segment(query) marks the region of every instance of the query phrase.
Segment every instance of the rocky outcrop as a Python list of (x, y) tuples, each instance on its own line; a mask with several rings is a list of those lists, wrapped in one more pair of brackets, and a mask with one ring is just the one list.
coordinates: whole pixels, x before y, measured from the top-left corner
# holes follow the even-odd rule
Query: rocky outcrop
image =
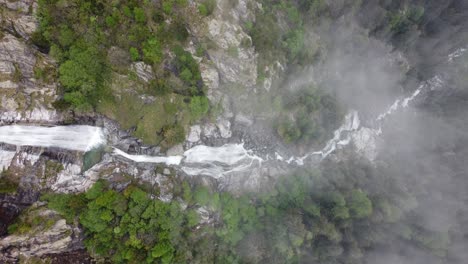
[[(256, 84), (257, 76), (257, 55), (253, 46), (251, 38), (244, 30), (240, 24), (253, 19), (252, 10), (247, 8), (247, 2), (252, 2), (247, 0), (238, 1), (238, 5), (234, 5), (231, 1), (225, 0), (217, 1), (217, 6), (212, 15), (205, 18), (196, 17), (195, 19), (201, 19), (204, 23), (190, 23), (191, 30), (198, 39), (212, 43), (214, 47), (207, 50), (210, 60), (214, 65), (219, 74), (219, 80), (223, 83), (235, 83), (247, 87), (251, 87)], [(216, 88), (217, 80), (217, 75), (213, 68), (207, 63), (201, 66), (203, 78), (211, 88)]]
[(147, 83), (152, 79), (154, 79), (153, 71), (151, 66), (142, 62), (136, 62), (131, 65), (131, 68), (137, 75), (141, 80)]
[(51, 104), (56, 98), (56, 85), (53, 83), (48, 84), (36, 79), (35, 69), (52, 68), (53, 62), (36, 51), (32, 49), (23, 41), (10, 34), (6, 34), (0, 41), (0, 99), (2, 103), (0, 107), (0, 123), (26, 122), (47, 123), (54, 123), (58, 122), (62, 119), (61, 115), (53, 108)]
[(37, 7), (36, 1), (18, 1), (2, 0), (0, 3), (2, 10), (0, 17), (2, 24), (2, 35), (0, 42), (0, 124), (4, 124), (20, 122), (49, 123), (55, 123), (63, 120), (62, 115), (55, 110), (51, 104), (57, 97), (56, 95), (55, 64), (52, 60), (32, 47), (29, 43), (32, 34), (37, 28), (37, 19), (34, 14)]
[(61, 253), (78, 249), (83, 248), (81, 236), (81, 231), (76, 227), (70, 225), (55, 212), (41, 207), (36, 210), (37, 204), (28, 209), (27, 214), (34, 214), (34, 216), (46, 220), (41, 222), (36, 226), (31, 227), (29, 231), (25, 233), (12, 234), (0, 239), (0, 250), (1, 254), (0, 261), (5, 262), (12, 262), (16, 261), (21, 257), (26, 258), (43, 256), (47, 254)]

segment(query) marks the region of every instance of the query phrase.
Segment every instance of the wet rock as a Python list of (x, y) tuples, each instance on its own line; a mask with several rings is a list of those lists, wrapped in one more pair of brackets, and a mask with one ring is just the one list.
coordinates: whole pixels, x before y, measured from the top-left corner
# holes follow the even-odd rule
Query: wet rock
[(176, 145), (172, 147), (168, 150), (167, 151), (167, 156), (172, 156), (183, 155), (184, 151), (183, 145), (181, 144), (177, 144), (179, 145)]
[(245, 115), (241, 114), (237, 114), (235, 118), (235, 122), (242, 125), (246, 126), (250, 126), (254, 123), (253, 118), (254, 117), (249, 117)]
[(216, 138), (218, 136), (218, 132), (215, 124), (210, 123), (203, 125), (203, 133), (204, 137), (209, 138)]
[(219, 121), (218, 119), (217, 126), (219, 130), (220, 134), (220, 136), (223, 138), (230, 138), (232, 135), (231, 128), (231, 124), (229, 120), (225, 119), (220, 119)]
[(195, 143), (199, 141), (200, 139), (201, 129), (200, 125), (195, 125), (190, 128), (190, 132), (187, 138), (188, 141), (192, 143)]
[(375, 159), (377, 155), (377, 143), (378, 131), (368, 128), (364, 127), (353, 133), (352, 138), (353, 143), (356, 148), (357, 152), (361, 154), (371, 161)]

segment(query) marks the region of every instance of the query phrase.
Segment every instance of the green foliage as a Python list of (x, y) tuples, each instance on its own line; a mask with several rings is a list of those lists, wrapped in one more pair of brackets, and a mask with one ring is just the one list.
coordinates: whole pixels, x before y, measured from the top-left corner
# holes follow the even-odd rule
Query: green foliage
[(209, 191), (206, 187), (199, 187), (195, 190), (194, 195), (194, 201), (199, 204), (203, 206), (208, 205), (210, 201), (210, 197), (211, 195)]
[(44, 178), (48, 179), (49, 178), (56, 177), (58, 173), (60, 173), (64, 168), (62, 163), (53, 161), (51, 160), (47, 160), (45, 165), (44, 174)]
[(165, 144), (169, 146), (171, 146), (184, 142), (185, 138), (185, 131), (183, 127), (179, 124), (173, 124), (175, 125), (171, 125), (163, 127), (163, 132)]
[(295, 126), (295, 124), (289, 121), (290, 122), (286, 121), (281, 123), (277, 126), (277, 131), (279, 136), (284, 140), (284, 142), (288, 144), (294, 142), (300, 138), (301, 134), (301, 132), (299, 128)]
[(76, 108), (87, 107), (87, 104), (95, 105), (100, 95), (100, 89), (102, 89), (103, 81), (103, 75), (105, 75), (106, 69), (101, 55), (97, 48), (93, 47), (87, 47), (85, 50), (78, 46), (73, 46), (70, 50), (69, 57), (59, 68), (59, 78), (60, 82), (64, 87), (66, 93), (64, 99)]
[(155, 95), (160, 96), (166, 95), (170, 93), (171, 91), (171, 87), (167, 83), (165, 79), (154, 79), (156, 80), (151, 80), (149, 85), (150, 87), (150, 92)]
[(324, 135), (327, 135), (337, 128), (342, 118), (343, 114), (335, 98), (312, 86), (307, 86), (293, 93), (289, 92), (285, 93), (282, 97), (278, 96), (272, 99), (272, 103), (275, 111), (281, 113), (276, 122), (276, 130), (278, 134), (286, 144), (294, 143), (309, 144), (313, 142), (320, 142), (325, 140)]
[(19, 182), (18, 181), (13, 179), (13, 178), (9, 173), (8, 171), (2, 171), (0, 177), (0, 194), (11, 194), (16, 192), (18, 188), (19, 184)]
[[(104, 182), (98, 181), (85, 195), (61, 194), (50, 194), (40, 198), (47, 201), (49, 208), (56, 210), (68, 218), (75, 219), (77, 216), (85, 231), (86, 237), (85, 244), (88, 250), (95, 255), (109, 259), (116, 263), (126, 263), (130, 260), (134, 261), (171, 263), (175, 253), (173, 244), (177, 238), (184, 221), (180, 207), (175, 204), (167, 204), (157, 200), (150, 200), (148, 194), (137, 187), (131, 186), (120, 193), (108, 188)], [(192, 215), (190, 221), (192, 225), (198, 219)], [(81, 201), (78, 206), (72, 201)], [(76, 208), (80, 209), (72, 212)]]
[(370, 216), (372, 213), (372, 203), (365, 193), (361, 190), (353, 190), (351, 193), (349, 200), (349, 207), (351, 215), (355, 218), (362, 218)]
[[(278, 263), (291, 263), (309, 261), (320, 263), (336, 263), (341, 260), (345, 263), (359, 263), (363, 261), (363, 251), (377, 245), (388, 245), (392, 238), (382, 234), (382, 228), (393, 228), (397, 237), (411, 241), (433, 252), (434, 256), (445, 257), (450, 240), (446, 232), (433, 232), (420, 227), (406, 224), (402, 215), (403, 211), (383, 192), (375, 200), (364, 191), (354, 186), (360, 179), (368, 178), (369, 168), (363, 170), (364, 175), (360, 175), (351, 164), (338, 164), (325, 162), (322, 172), (302, 170), (280, 178), (273, 188), (265, 192), (237, 196), (224, 192), (215, 192), (209, 188), (201, 186), (192, 187), (185, 181), (175, 184), (174, 199), (170, 202), (162, 202), (135, 185), (131, 185), (121, 192), (111, 189), (104, 181), (99, 181), (83, 195), (62, 194), (45, 196), (49, 206), (67, 216), (67, 220), (78, 219), (85, 232), (85, 245), (90, 253), (115, 263), (142, 262), (155, 263), (221, 263), (235, 261), (243, 263), (263, 263), (273, 258)], [(347, 181), (335, 181), (340, 172), (345, 174)], [(24, 229), (34, 229), (33, 225)], [(205, 213), (210, 218), (205, 220)], [(13, 225), (12, 230), (19, 227)], [(179, 205), (180, 200), (184, 206)]]
[(202, 3), (200, 3), (198, 7), (198, 10), (202, 16), (208, 16), (208, 11), (206, 5)]
[(216, 0), (204, 0), (203, 2), (199, 4), (198, 9), (201, 15), (206, 16), (207, 16), (211, 15), (216, 7)]
[(398, 12), (391, 14), (389, 24), (390, 29), (394, 34), (398, 34), (407, 32), (410, 28), (410, 27), (414, 25), (418, 25), (421, 21), (424, 15), (424, 8), (420, 6), (415, 6), (408, 9), (398, 11)]
[[(183, 15), (189, 3), (185, 0), (141, 1), (126, 0), (122, 1), (96, 1), (78, 0), (67, 4), (54, 1), (40, 0), (38, 4), (39, 29), (35, 34), (37, 43), (50, 50), (50, 55), (56, 59), (59, 65), (58, 76), (64, 95), (53, 104), (61, 110), (72, 109), (81, 112), (96, 111), (120, 122), (123, 127), (136, 127), (134, 135), (140, 137), (148, 144), (162, 144), (168, 147), (174, 142), (181, 142), (181, 133), (193, 120), (200, 117), (197, 113), (193, 115), (189, 110), (190, 97), (197, 96), (204, 97), (203, 84), (198, 64), (189, 52), (183, 50), (189, 35), (186, 21)], [(131, 61), (143, 61), (151, 66), (155, 77), (148, 85), (130, 77), (126, 80), (124, 76), (131, 76), (132, 72), (130, 67)], [(154, 104), (144, 104), (134, 98), (144, 93), (159, 96)], [(40, 79), (45, 74), (42, 68), (35, 71)], [(215, 6), (215, 1), (206, 1), (207, 6)], [(164, 100), (170, 100), (173, 104), (165, 104)]]
[(130, 52), (130, 56), (133, 62), (134, 61), (138, 61), (140, 59), (140, 55), (138, 49), (134, 47), (130, 47), (129, 52)]
[(145, 24), (147, 20), (146, 17), (145, 13), (143, 9), (138, 7), (135, 7), (133, 11), (133, 12), (136, 22), (143, 24)]
[(154, 37), (153, 37), (149, 39), (143, 44), (143, 50), (142, 48), (143, 54), (143, 59), (149, 64), (157, 64), (161, 61), (162, 57), (162, 50), (160, 42)]
[(195, 120), (199, 119), (207, 114), (209, 110), (209, 102), (207, 98), (203, 96), (196, 96), (191, 99), (189, 107), (190, 107), (191, 114), (194, 120)]
[(22, 212), (20, 216), (16, 219), (14, 223), (8, 226), (7, 230), (9, 234), (18, 235), (26, 235), (24, 234), (33, 235), (40, 231), (45, 231), (52, 227), (56, 222), (60, 218), (55, 215), (50, 215), (44, 214), (43, 208), (29, 208)]
[[(260, 53), (261, 59), (270, 60), (273, 58), (284, 57), (290, 62), (295, 60), (303, 49), (304, 45), (304, 40), (303, 15), (298, 8), (293, 2), (275, 2), (265, 1), (265, 8), (257, 13), (255, 23), (246, 25), (256, 50)], [(306, 9), (301, 10), (306, 12)], [(286, 19), (281, 19), (283, 17)]]
[[(179, 73), (179, 77), (184, 81), (184, 83), (190, 87), (196, 87), (200, 90), (200, 84), (202, 80), (201, 75), (198, 64), (189, 52), (185, 51), (181, 46), (176, 46), (173, 51), (175, 53), (176, 57), (174, 61), (174, 64), (177, 69)], [(193, 95), (197, 95), (196, 93)]]
[(41, 196), (41, 200), (48, 202), (48, 207), (62, 214), (62, 216), (66, 219), (68, 223), (73, 223), (74, 218), (84, 209), (86, 205), (86, 201), (84, 195), (80, 194), (81, 195), (73, 195), (54, 193), (48, 193)]

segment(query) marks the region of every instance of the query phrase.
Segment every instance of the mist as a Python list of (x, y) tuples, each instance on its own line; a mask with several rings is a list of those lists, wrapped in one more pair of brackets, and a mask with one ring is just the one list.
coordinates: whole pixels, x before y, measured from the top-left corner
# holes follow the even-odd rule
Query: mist
[[(23, 105), (33, 113), (38, 93), (26, 90), (14, 100), (9, 93), (0, 99), (13, 118), (0, 128), (1, 188), (2, 210), (0, 260), (20, 261), (19, 248), (31, 256), (42, 258), (73, 253), (103, 262), (222, 263), (412, 264), (463, 264), (468, 258), (468, 10), (468, 1), (372, 0), (238, 0), (162, 1), (119, 1), (113, 3), (78, 1), (76, 6), (39, 1), (41, 24), (34, 36), (17, 41), (22, 49), (31, 48), (32, 62), (21, 72), (22, 63), (5, 62), (5, 77), (18, 79), (18, 91), (38, 80), (53, 93), (42, 100), (55, 114), (44, 121), (23, 117), (16, 109)], [(21, 38), (22, 32), (12, 35), (9, 30), (0, 40)], [(89, 20), (75, 17), (74, 12), (93, 17)], [(59, 247), (37, 253), (35, 248)], [(54, 228), (59, 229), (57, 238), (51, 238)], [(53, 54), (57, 62), (47, 62)], [(38, 106), (38, 114), (47, 107)]]

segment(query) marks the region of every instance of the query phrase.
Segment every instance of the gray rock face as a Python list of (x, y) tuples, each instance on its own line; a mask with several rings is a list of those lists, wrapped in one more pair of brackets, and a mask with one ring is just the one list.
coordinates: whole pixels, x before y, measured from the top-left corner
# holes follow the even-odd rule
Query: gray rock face
[(199, 141), (200, 139), (201, 129), (200, 125), (195, 125), (191, 127), (189, 134), (187, 138), (187, 142), (188, 141), (192, 143), (195, 143)]
[(0, 0), (0, 5), (4, 5), (9, 9), (17, 11), (23, 13), (28, 13), (30, 10), (30, 8), (35, 8), (36, 4), (37, 5), (35, 0)]
[(362, 127), (364, 128), (362, 128), (352, 135), (352, 139), (353, 143), (356, 148), (357, 152), (361, 154), (367, 158), (368, 159), (372, 161), (376, 158), (377, 154), (377, 143), (378, 131), (368, 128)]
[(208, 94), (211, 97), (217, 95), (214, 93), (210, 93), (210, 89), (216, 89), (220, 83), (233, 83), (247, 87), (251, 87), (256, 84), (257, 76), (257, 55), (253, 47), (251, 38), (243, 29), (241, 25), (247, 21), (251, 21), (255, 18), (252, 12), (247, 6), (249, 2), (253, 5), (254, 1), (246, 0), (239, 1), (237, 5), (233, 7), (231, 1), (227, 0), (217, 1), (217, 6), (212, 15), (202, 19), (203, 23), (189, 23), (192, 32), (197, 38), (206, 40), (213, 43), (216, 48), (212, 48), (207, 51), (209, 55), (210, 60), (201, 62), (201, 73), (205, 83), (209, 89)]
[(151, 66), (146, 64), (143, 62), (136, 62), (131, 65), (131, 69), (136, 73), (139, 78), (145, 82), (149, 82), (152, 79), (154, 79), (154, 76), (152, 72), (152, 68)]
[[(67, 225), (65, 219), (59, 219), (49, 228), (36, 227), (26, 234), (16, 234), (5, 237), (0, 240), (0, 253), (1, 251), (0, 262), (7, 262), (16, 261), (21, 257), (40, 257), (46, 254), (60, 253), (78, 249), (83, 247), (81, 243), (81, 233), (78, 228)], [(44, 209), (39, 209), (38, 214), (48, 219), (60, 218), (55, 211)]]
[(35, 67), (41, 67), (44, 65), (51, 65), (54, 63), (49, 59), (44, 57), (32, 49), (23, 41), (7, 33), (0, 41), (0, 100), (2, 104), (0, 106), (0, 124), (18, 122), (54, 123), (62, 120), (62, 116), (50, 105), (56, 99), (56, 84), (45, 84), (35, 79), (34, 72)]
[(8, 72), (0, 72), (4, 74), (11, 74), (12, 70), (11, 66), (13, 66), (14, 72), (18, 72), (23, 78), (33, 78), (34, 74), (33, 70), (36, 60), (34, 53), (27, 45), (15, 37), (7, 33), (0, 41), (0, 62), (4, 65), (8, 65), (7, 68)]
[(220, 74), (220, 79), (226, 83), (236, 83), (250, 88), (256, 84), (257, 76), (257, 56), (253, 47), (249, 47), (241, 44), (242, 43), (251, 43), (251, 39), (249, 35), (245, 33), (240, 25), (231, 23), (223, 18), (222, 15), (218, 15), (213, 19), (208, 22), (208, 37), (218, 46), (219, 50), (208, 51), (212, 60), (215, 64)]

